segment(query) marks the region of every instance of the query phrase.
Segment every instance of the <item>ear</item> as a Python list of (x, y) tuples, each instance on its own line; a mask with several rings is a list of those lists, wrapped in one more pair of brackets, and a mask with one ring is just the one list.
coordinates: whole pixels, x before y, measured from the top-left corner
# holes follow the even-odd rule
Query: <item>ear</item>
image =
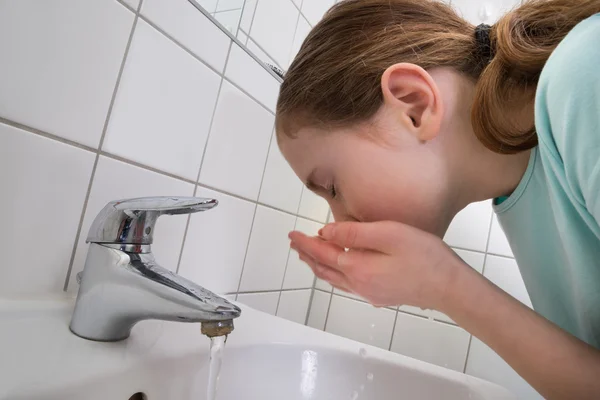
[(421, 141), (427, 141), (435, 138), (438, 134), (441, 126), (443, 114), (443, 106), (437, 85), (429, 74), (422, 68), (416, 65), (408, 63), (400, 63), (388, 67), (381, 78), (381, 85), (385, 105), (392, 107), (400, 118), (402, 123)]

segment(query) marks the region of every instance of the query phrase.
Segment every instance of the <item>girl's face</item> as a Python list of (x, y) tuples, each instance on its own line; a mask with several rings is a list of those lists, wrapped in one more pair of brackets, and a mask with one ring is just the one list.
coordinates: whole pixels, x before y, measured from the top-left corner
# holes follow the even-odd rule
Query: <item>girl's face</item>
[(279, 143), (283, 154), (299, 178), (314, 192), (328, 201), (336, 221), (353, 220), (366, 222), (384, 220), (392, 220), (408, 224), (441, 236), (445, 233), (451, 216), (445, 215), (444, 199), (446, 190), (442, 163), (436, 152), (435, 140), (423, 142), (411, 134), (400, 132), (402, 127), (395, 118), (384, 110), (371, 123), (356, 127), (325, 132), (309, 128), (300, 130), (296, 138), (281, 137)]

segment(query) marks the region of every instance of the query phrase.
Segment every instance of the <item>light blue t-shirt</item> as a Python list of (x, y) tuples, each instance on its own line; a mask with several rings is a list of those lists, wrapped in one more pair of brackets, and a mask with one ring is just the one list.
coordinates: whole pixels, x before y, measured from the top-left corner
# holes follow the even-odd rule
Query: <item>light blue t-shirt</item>
[(533, 151), (524, 177), (512, 195), (494, 207), (517, 261), (535, 310), (567, 331), (596, 348), (600, 348), (600, 14), (596, 14), (576, 26), (556, 48), (542, 71), (537, 90), (535, 108), (535, 123), (540, 143)]

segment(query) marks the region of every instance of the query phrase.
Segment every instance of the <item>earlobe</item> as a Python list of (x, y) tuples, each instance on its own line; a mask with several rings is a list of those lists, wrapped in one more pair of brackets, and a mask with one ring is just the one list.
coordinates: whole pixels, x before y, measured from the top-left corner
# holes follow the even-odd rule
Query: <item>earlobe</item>
[(381, 87), (385, 104), (393, 108), (399, 113), (401, 120), (420, 141), (428, 141), (434, 139), (439, 132), (443, 115), (443, 107), (437, 85), (428, 73), (416, 64), (400, 63), (391, 66), (385, 71), (381, 79)]

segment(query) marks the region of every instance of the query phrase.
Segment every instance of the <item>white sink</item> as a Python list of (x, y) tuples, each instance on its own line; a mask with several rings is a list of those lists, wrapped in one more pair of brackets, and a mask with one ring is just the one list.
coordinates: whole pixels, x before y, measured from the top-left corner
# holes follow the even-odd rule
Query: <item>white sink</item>
[[(201, 335), (199, 325), (156, 321), (142, 322), (135, 327), (129, 340), (117, 343), (100, 343), (84, 340), (70, 333), (68, 325), (74, 303), (73, 299), (62, 298), (40, 301), (16, 301), (0, 300), (0, 400), (127, 400), (135, 393), (145, 393), (147, 400), (205, 400), (208, 371), (209, 340)], [(509, 391), (494, 384), (449, 370), (332, 335), (271, 316), (241, 305), (243, 311), (226, 346), (217, 400), (324, 400), (473, 399), (517, 399)]]

